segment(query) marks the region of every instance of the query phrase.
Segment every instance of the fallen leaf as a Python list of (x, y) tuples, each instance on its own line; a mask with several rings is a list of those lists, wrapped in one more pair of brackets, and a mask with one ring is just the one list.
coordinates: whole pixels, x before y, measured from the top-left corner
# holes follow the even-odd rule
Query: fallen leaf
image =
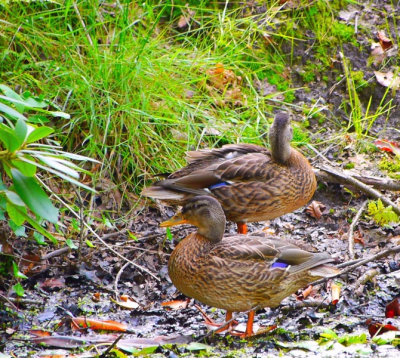
[(52, 278), (44, 281), (40, 286), (43, 289), (50, 288), (52, 289), (57, 288), (61, 288), (65, 287), (65, 280), (62, 278), (58, 279), (54, 278)]
[(396, 89), (400, 87), (400, 78), (396, 73), (396, 77), (395, 74), (391, 71), (390, 71), (386, 73), (377, 71), (373, 71), (376, 77), (378, 83), (386, 87)]
[(127, 301), (121, 300), (123, 301), (117, 301), (112, 298), (110, 298), (112, 302), (113, 302), (121, 307), (128, 309), (135, 309), (139, 307), (139, 304), (136, 302), (130, 299), (125, 300)]
[(354, 232), (353, 237), (355, 243), (359, 243), (363, 245), (364, 246), (365, 246), (365, 242), (364, 238), (362, 234), (359, 230), (358, 230)]
[(341, 286), (333, 282), (332, 281), (331, 288), (332, 303), (334, 306), (338, 302), (340, 298)]
[(398, 298), (396, 298), (386, 306), (385, 312), (385, 316), (388, 318), (394, 318), (392, 317), (400, 316), (400, 299)]
[(307, 289), (302, 290), (302, 292), (298, 295), (296, 296), (297, 300), (303, 301), (306, 298), (310, 295), (313, 290), (313, 286), (311, 285), (309, 285)]
[(376, 146), (378, 148), (384, 151), (386, 151), (394, 154), (400, 156), (400, 147), (399, 143), (396, 142), (383, 139), (379, 139), (374, 142), (374, 143)]
[(392, 42), (386, 35), (384, 31), (378, 31), (377, 33), (377, 37), (382, 48), (385, 51), (393, 47), (393, 43)]
[(110, 320), (103, 320), (91, 319), (84, 317), (77, 317), (73, 318), (71, 324), (73, 329), (91, 328), (93, 330), (100, 330), (115, 331), (126, 332), (130, 330), (127, 325), (122, 323)]
[(385, 58), (387, 57), (387, 53), (383, 50), (380, 44), (381, 43), (372, 43), (371, 46), (371, 56), (372, 56), (374, 60), (373, 61), (374, 65), (377, 66), (381, 63), (382, 63)]
[(377, 335), (380, 335), (386, 332), (391, 331), (398, 331), (398, 328), (390, 324), (383, 324), (376, 322), (374, 322), (370, 319), (366, 321), (366, 323), (368, 326), (368, 330), (372, 338), (373, 337)]
[(320, 202), (316, 201), (312, 201), (312, 202), (306, 209), (306, 213), (315, 218), (318, 220), (321, 218), (323, 214), (322, 213), (326, 208), (326, 206)]
[(190, 301), (190, 299), (185, 299), (187, 300), (175, 300), (161, 303), (161, 306), (167, 307), (173, 310), (177, 310), (187, 308), (188, 305)]

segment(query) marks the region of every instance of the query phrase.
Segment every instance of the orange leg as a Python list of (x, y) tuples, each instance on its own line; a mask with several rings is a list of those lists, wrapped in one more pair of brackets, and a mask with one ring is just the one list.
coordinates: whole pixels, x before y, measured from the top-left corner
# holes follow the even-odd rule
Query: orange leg
[(247, 226), (247, 225), (248, 224), (239, 222), (237, 223), (238, 233), (243, 234), (247, 234), (248, 231)]
[[(220, 333), (226, 330), (229, 332), (233, 329), (233, 326), (238, 324), (239, 323), (235, 320), (231, 322), (226, 326), (222, 328), (215, 331), (216, 333)], [(226, 322), (230, 321), (233, 317), (233, 313), (231, 311), (227, 311), (226, 313), (226, 317), (225, 322)]]
[[(195, 306), (200, 312), (203, 316), (206, 324), (212, 326), (219, 327), (223, 326), (225, 326), (222, 328), (218, 329), (215, 330), (216, 333), (220, 333), (226, 330), (229, 332), (233, 329), (233, 326), (238, 324), (239, 323), (235, 320), (231, 322), (226, 326), (223, 325), (225, 323), (221, 324), (216, 322), (212, 319), (202, 310), (200, 306), (196, 305)], [(231, 320), (233, 316), (232, 312), (228, 311), (227, 311), (226, 315), (226, 319), (225, 322)]]
[(246, 338), (254, 335), (253, 329), (253, 325), (254, 321), (255, 313), (254, 311), (250, 311), (248, 314), (248, 320), (246, 328), (246, 331), (243, 333), (230, 333), (233, 335), (238, 336), (241, 338)]

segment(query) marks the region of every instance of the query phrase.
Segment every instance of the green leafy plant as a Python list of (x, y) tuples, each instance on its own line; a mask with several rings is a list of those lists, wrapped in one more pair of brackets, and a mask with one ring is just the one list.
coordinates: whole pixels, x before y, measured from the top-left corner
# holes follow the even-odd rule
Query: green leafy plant
[[(69, 118), (68, 114), (62, 112), (45, 110), (52, 104), (40, 98), (35, 98), (28, 92), (20, 95), (5, 85), (0, 85), (0, 90), (4, 94), (0, 96), (0, 161), (5, 174), (9, 177), (11, 181), (0, 182), (0, 210), (1, 214), (7, 213), (10, 220), (10, 226), (16, 233), (18, 229), (23, 237), (24, 231), (20, 229), (25, 222), (29, 223), (35, 230), (49, 239), (54, 243), (58, 241), (42, 225), (43, 219), (56, 224), (58, 220), (58, 210), (53, 204), (49, 197), (43, 189), (45, 185), (38, 177), (38, 170), (51, 174), (78, 186), (91, 190), (91, 188), (79, 182), (79, 172), (90, 174), (77, 166), (70, 160), (90, 161), (90, 158), (62, 151), (59, 145), (52, 138), (53, 128), (43, 125), (48, 120), (46, 116)], [(40, 114), (27, 116), (23, 114), (33, 110)], [(40, 235), (35, 239), (40, 241)], [(36, 216), (31, 215), (28, 210)]]
[(380, 199), (376, 200), (378, 201), (370, 201), (368, 205), (368, 213), (377, 224), (382, 225), (386, 225), (392, 223), (396, 223), (400, 222), (400, 218), (398, 216), (393, 210), (392, 206), (385, 207)]
[(348, 347), (348, 346), (356, 344), (362, 344), (367, 342), (367, 337), (365, 333), (363, 333), (359, 335), (348, 335), (338, 336), (333, 330), (329, 329), (325, 329), (324, 332), (320, 333), (320, 337), (319, 344), (322, 345), (332, 344), (335, 342), (337, 342), (344, 346)]

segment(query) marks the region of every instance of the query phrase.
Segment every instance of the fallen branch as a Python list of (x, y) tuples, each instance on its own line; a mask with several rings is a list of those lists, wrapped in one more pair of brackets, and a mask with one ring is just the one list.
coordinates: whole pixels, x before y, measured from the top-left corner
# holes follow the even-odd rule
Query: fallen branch
[(368, 202), (368, 200), (365, 200), (361, 206), (350, 226), (348, 237), (349, 243), (349, 254), (351, 259), (354, 259), (354, 229), (360, 218), (365, 207)]
[(355, 261), (359, 261), (353, 265), (350, 266), (346, 269), (342, 271), (338, 274), (334, 276), (328, 278), (324, 278), (311, 283), (309, 284), (314, 285), (322, 283), (330, 279), (335, 278), (348, 273), (354, 271), (354, 269), (360, 266), (362, 266), (372, 261), (378, 260), (385, 257), (389, 256), (391, 254), (400, 252), (400, 245), (398, 245), (392, 248), (381, 252), (377, 254), (362, 260), (357, 260)]
[[(400, 191), (400, 181), (397, 181), (389, 179), (367, 176), (359, 176), (351, 173), (351, 177), (367, 185), (370, 185), (379, 190)], [(317, 181), (322, 182), (327, 182), (334, 183), (343, 184), (343, 181), (330, 173), (325, 171), (321, 168), (322, 169), (314, 169), (314, 174), (316, 175)]]
[(319, 308), (327, 308), (331, 305), (329, 303), (322, 301), (311, 301), (307, 300), (305, 301), (297, 302), (294, 304), (290, 304), (280, 307), (282, 311), (289, 311), (296, 310), (302, 308), (316, 307)]
[(331, 167), (327, 165), (320, 165), (320, 169), (340, 179), (341, 184), (347, 184), (352, 185), (364, 193), (376, 199), (380, 199), (385, 206), (392, 206), (393, 210), (396, 214), (400, 215), (400, 208), (394, 203), (376, 190), (356, 179), (350, 176), (336, 168)]

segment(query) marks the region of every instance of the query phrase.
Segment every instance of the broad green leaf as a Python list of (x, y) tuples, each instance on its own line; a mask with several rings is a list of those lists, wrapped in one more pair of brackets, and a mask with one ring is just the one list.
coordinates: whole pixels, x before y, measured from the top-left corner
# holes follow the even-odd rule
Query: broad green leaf
[(35, 130), (30, 133), (27, 139), (27, 143), (31, 143), (39, 140), (45, 137), (54, 132), (54, 129), (49, 127), (44, 126), (42, 127), (36, 128)]
[[(20, 211), (20, 215), (24, 216), (25, 220), (35, 229), (40, 233), (42, 234), (55, 244), (59, 243), (58, 242), (58, 240), (41, 226), (36, 220), (32, 218), (21, 210)], [(17, 211), (18, 210), (21, 208), (17, 207)]]
[(33, 236), (36, 241), (39, 245), (47, 245), (47, 242), (46, 244), (44, 237), (45, 239), (44, 235), (41, 234), (37, 232), (34, 232)]
[(78, 248), (75, 244), (71, 239), (67, 239), (66, 242), (67, 246), (72, 249), (78, 249)]
[(18, 139), (19, 141), (19, 146), (21, 146), (24, 142), (27, 136), (28, 131), (28, 127), (25, 121), (21, 119), (18, 119), (17, 124), (16, 122), (14, 133)]
[(15, 103), (15, 106), (19, 112), (23, 112), (24, 110), (24, 105), (19, 103), (18, 102), (23, 102), (23, 101), (22, 97), (10, 88), (7, 86), (0, 84), (0, 88), (3, 92), (6, 95), (4, 96), (0, 96), (2, 98), (8, 101), (11, 101), (12, 103), (12, 99), (18, 100), (17, 101), (17, 103)]
[(77, 179), (79, 179), (79, 173), (75, 170), (61, 163), (55, 158), (47, 156), (37, 155), (36, 158), (37, 158), (49, 166), (55, 169)]
[(17, 208), (14, 204), (9, 202), (8, 204), (7, 202), (7, 212), (10, 218), (17, 226), (21, 226), (25, 221), (25, 220), (24, 216), (20, 215), (20, 210), (22, 211), (24, 208), (26, 211), (26, 208), (21, 206), (19, 211)]
[(69, 119), (71, 118), (70, 115), (64, 112), (48, 112), (52, 115), (54, 116), (52, 117), (60, 117), (65, 119)]
[[(64, 174), (59, 171), (52, 169), (46, 166), (42, 165), (38, 163), (35, 163), (37, 166), (38, 167), (44, 170), (54, 174), (67, 181), (80, 187), (85, 189), (89, 191), (96, 192), (96, 190), (82, 183), (81, 183), (73, 178)], [(30, 162), (23, 158), (19, 158), (22, 160), (26, 162)]]
[(18, 111), (22, 112), (27, 108), (44, 108), (48, 106), (48, 103), (47, 103), (43, 101), (40, 102), (31, 97), (27, 98), (23, 98), (21, 97), (17, 98), (13, 98), (9, 96), (4, 96), (0, 95), (0, 98), (4, 98), (3, 99), (8, 101), (14, 103)]
[(31, 115), (33, 116), (29, 116), (27, 120), (29, 123), (38, 124), (42, 124), (50, 122), (50, 120), (46, 117), (42, 115)]
[(4, 191), (8, 200), (8, 201), (17, 206), (24, 207), (25, 205), (23, 201), (21, 199), (18, 194), (13, 191), (9, 190), (6, 190)]
[(0, 191), (0, 207), (2, 210), (6, 210), (7, 200), (6, 194), (3, 192), (2, 194)]
[(16, 168), (12, 168), (11, 170), (14, 186), (15, 184), (15, 190), (19, 195), (26, 205), (37, 215), (53, 223), (57, 223), (58, 217), (58, 209), (55, 208), (50, 200), (42, 189), (38, 184), (34, 178), (25, 176)]
[(197, 342), (192, 342), (187, 346), (185, 347), (186, 349), (191, 351), (202, 350), (212, 349), (212, 347), (206, 344), (201, 343)]
[(5, 124), (0, 124), (0, 139), (3, 143), (6, 149), (7, 149), (11, 152), (13, 152), (19, 148), (21, 143), (18, 138), (11, 129), (4, 125)]
[[(0, 112), (2, 112), (16, 119), (28, 120), (27, 119), (27, 118), (17, 111), (10, 107), (0, 102)], [(0, 97), (2, 97), (1, 95)]]
[(22, 279), (27, 279), (28, 277), (21, 272), (20, 273), (19, 268), (17, 264), (13, 261), (13, 269), (14, 277)]
[(25, 292), (21, 284), (19, 283), (15, 284), (17, 285), (12, 286), (12, 288), (17, 295), (21, 297), (24, 296), (24, 292)]
[(10, 219), (8, 222), (8, 224), (13, 231), (17, 237), (27, 237), (27, 235), (25, 231), (25, 227), (23, 226), (18, 225), (15, 223)]
[(36, 169), (37, 169), (36, 165), (31, 164), (24, 161), (18, 160), (12, 160), (11, 163), (14, 167), (18, 169), (24, 175), (29, 177), (33, 177), (36, 173)]

